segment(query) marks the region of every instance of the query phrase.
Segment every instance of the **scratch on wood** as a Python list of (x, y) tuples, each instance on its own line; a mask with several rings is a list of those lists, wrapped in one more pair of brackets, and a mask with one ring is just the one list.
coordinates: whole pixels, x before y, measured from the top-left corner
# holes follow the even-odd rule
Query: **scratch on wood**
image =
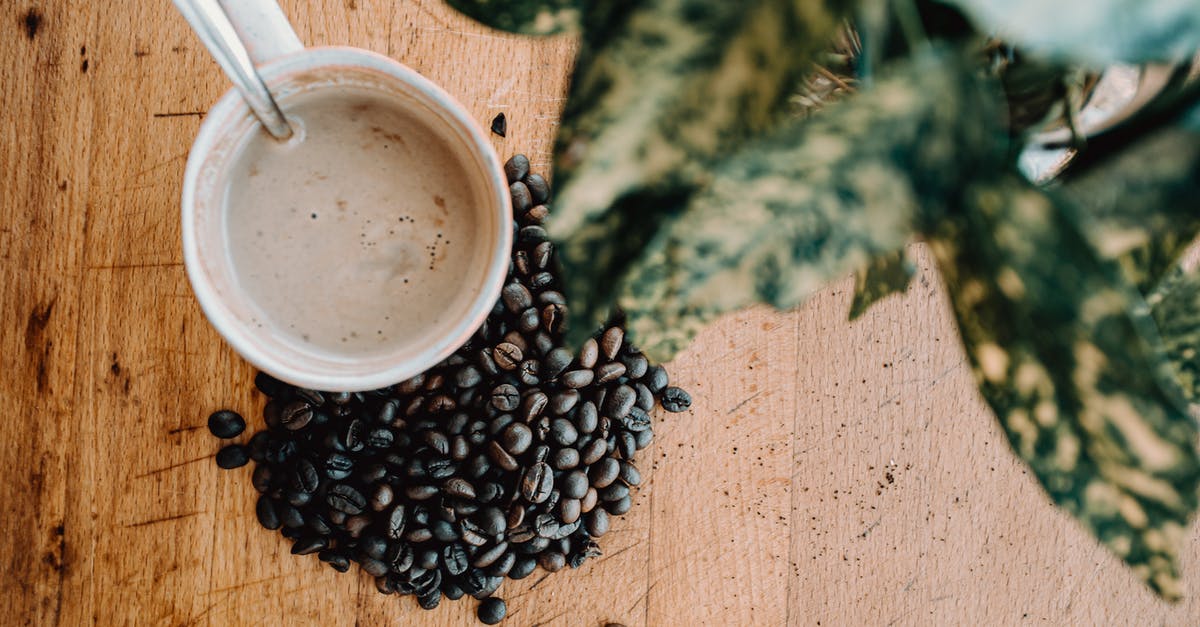
[(188, 117), (202, 117), (206, 115), (208, 111), (187, 111), (183, 112), (168, 112), (154, 113), (153, 118), (165, 118)]
[(177, 463), (141, 474), (134, 477), (136, 478), (142, 478), (174, 469), (200, 461), (212, 458), (216, 454), (212, 454)]
[(154, 262), (138, 264), (118, 264), (94, 266), (87, 266), (86, 269), (91, 270), (115, 270), (138, 269), (163, 268), (178, 267), (184, 266), (183, 262), (173, 262)]
[(176, 434), (195, 430), (200, 429), (204, 427), (204, 425), (193, 425), (195, 426), (190, 426), (174, 428), (169, 430), (167, 434)]
[(726, 412), (726, 415), (731, 415), (740, 409), (748, 403), (760, 396), (763, 392), (760, 391), (756, 393), (742, 401), (732, 408)]
[(206, 513), (205, 511), (195, 511), (197, 512), (192, 512), (174, 515), (128, 524), (124, 527), (131, 528), (145, 526), (187, 518), (201, 514)]
[(872, 523), (860, 534), (860, 538), (866, 538), (869, 534), (872, 531), (881, 524), (882, 516)]
[(640, 546), (640, 542), (638, 542), (625, 547), (619, 550), (609, 554), (603, 556), (596, 562), (606, 561), (619, 555), (629, 550)]

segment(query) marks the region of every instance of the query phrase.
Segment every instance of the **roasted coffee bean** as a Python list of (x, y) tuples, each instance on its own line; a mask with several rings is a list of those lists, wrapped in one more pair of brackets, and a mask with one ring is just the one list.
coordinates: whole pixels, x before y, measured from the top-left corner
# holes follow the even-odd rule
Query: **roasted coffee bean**
[(545, 220), (549, 215), (549, 208), (545, 205), (536, 205), (523, 215), (525, 220), (532, 223), (539, 224)]
[(216, 454), (215, 459), (217, 466), (223, 469), (231, 469), (243, 466), (250, 461), (249, 450), (245, 446), (237, 444), (233, 444), (221, 448)]
[(634, 353), (623, 355), (620, 359), (627, 369), (627, 376), (632, 379), (639, 379), (646, 374), (649, 366), (647, 359), (643, 355)]
[(438, 494), (439, 490), (436, 486), (419, 484), (410, 485), (405, 488), (405, 494), (409, 499), (417, 501), (424, 501), (432, 498)]
[(561, 553), (552, 551), (542, 553), (537, 557), (538, 563), (544, 570), (550, 573), (557, 572), (566, 566), (566, 561), (565, 555)]
[(348, 456), (338, 453), (331, 453), (325, 460), (323, 465), (325, 475), (332, 480), (337, 481), (345, 479), (350, 475), (353, 468), (353, 460)]
[(495, 347), (493, 351), (493, 357), (496, 364), (500, 369), (510, 371), (516, 369), (523, 359), (523, 353), (521, 348), (509, 342), (503, 342)]
[(554, 245), (548, 241), (537, 245), (533, 252), (532, 260), (537, 269), (546, 270), (550, 269), (551, 262), (553, 257)]
[(377, 427), (369, 431), (364, 438), (366, 445), (378, 450), (385, 450), (391, 447), (395, 439), (394, 434), (388, 427)]
[(565, 498), (559, 502), (559, 516), (563, 524), (571, 524), (580, 520), (581, 512), (581, 500), (573, 498)]
[(499, 507), (487, 507), (482, 509), (476, 518), (478, 526), (485, 535), (496, 536), (503, 533), (507, 527), (504, 513)]
[(547, 272), (540, 272), (528, 278), (529, 280), (529, 286), (535, 289), (541, 290), (554, 285), (554, 275)]
[(319, 474), (315, 466), (310, 460), (302, 458), (297, 463), (293, 471), (291, 482), (293, 489), (310, 494), (316, 491), (319, 486), (320, 480)]
[(477, 554), (471, 564), (473, 566), (477, 568), (485, 568), (493, 564), (504, 555), (508, 548), (507, 542), (501, 542)]
[(512, 507), (508, 512), (506, 516), (507, 529), (514, 530), (522, 527), (525, 518), (527, 513), (525, 507), (519, 504)]
[(556, 304), (550, 304), (543, 307), (540, 314), (540, 319), (542, 328), (551, 333), (558, 333), (562, 330), (566, 317), (567, 312), (565, 306)]
[(411, 394), (423, 388), (425, 381), (425, 374), (421, 373), (397, 385), (397, 391), (403, 394)]
[(645, 430), (639, 431), (634, 434), (636, 449), (641, 450), (645, 449), (653, 440), (653, 429), (647, 429)]
[(449, 522), (442, 520), (436, 520), (429, 525), (434, 538), (442, 542), (450, 542), (459, 539), (459, 534), (456, 528)]
[(305, 521), (303, 516), (297, 508), (287, 504), (277, 503), (276, 508), (280, 519), (284, 527), (295, 529), (305, 526)]
[(656, 394), (663, 391), (669, 384), (669, 378), (665, 369), (660, 365), (656, 365), (649, 368), (646, 374), (642, 379), (649, 389)]
[(396, 591), (394, 580), (388, 576), (375, 578), (376, 588), (378, 592), (385, 595), (389, 595), (395, 593)]
[(499, 373), (499, 369), (493, 357), (493, 350), (484, 348), (486, 349), (480, 349), (476, 355), (476, 363), (485, 374), (493, 377)]
[(573, 448), (562, 448), (557, 450), (552, 454), (551, 465), (557, 470), (566, 470), (576, 468), (580, 462), (580, 455), (577, 449)]
[(289, 385), (278, 380), (263, 372), (258, 372), (255, 377), (254, 382), (258, 390), (267, 396), (272, 398), (284, 396), (290, 394), (293, 388)]
[[(526, 424), (515, 422), (507, 427), (501, 436), (501, 443), (505, 450), (512, 455), (520, 455), (527, 451), (531, 445), (533, 440), (533, 435), (530, 429)], [(542, 398), (545, 399), (545, 395), (541, 394)]]
[(445, 434), (437, 431), (426, 431), (423, 435), (423, 440), (432, 450), (440, 455), (448, 455), (450, 446), (449, 441)]
[(282, 407), (280, 415), (280, 424), (285, 428), (292, 431), (297, 431), (302, 429), (310, 423), (313, 417), (313, 411), (311, 405), (306, 401), (298, 400), (290, 403)]
[(383, 539), (376, 536), (366, 536), (359, 543), (359, 548), (364, 554), (373, 559), (382, 560), (387, 549), (387, 543)]
[(443, 483), (443, 492), (447, 495), (455, 498), (466, 499), (474, 499), (476, 496), (476, 492), (473, 486), (465, 480), (460, 478), (452, 478)]
[(527, 350), (528, 345), (523, 335), (518, 330), (511, 330), (502, 337), (502, 343), (509, 343), (518, 348), (523, 353)]
[(528, 275), (532, 268), (530, 260), (527, 252), (523, 250), (519, 250), (513, 254), (512, 269), (510, 272), (514, 272), (521, 275)]
[(523, 227), (519, 230), (517, 240), (519, 244), (530, 245), (535, 245), (549, 240), (546, 230), (543, 227), (535, 225)]
[(537, 296), (537, 300), (541, 305), (550, 304), (554, 304), (567, 305), (566, 300), (563, 294), (556, 290), (547, 290), (540, 292)]
[(332, 534), (333, 530), (328, 521), (319, 514), (310, 511), (306, 518), (306, 523), (309, 529), (318, 535), (323, 536), (328, 536)]
[(524, 180), (529, 175), (530, 169), (530, 163), (527, 157), (522, 154), (517, 154), (510, 158), (504, 165), (504, 170), (509, 184)]
[(426, 570), (432, 570), (438, 568), (440, 563), (439, 553), (434, 550), (424, 550), (417, 556), (416, 564), (420, 567)]
[(502, 291), (502, 298), (506, 307), (511, 313), (516, 314), (521, 312), (532, 306), (533, 302), (533, 298), (528, 289), (519, 283), (514, 282), (506, 284)]
[(590, 443), (583, 451), (581, 455), (581, 463), (589, 466), (595, 463), (605, 456), (608, 453), (606, 441), (602, 439), (597, 439)]
[(237, 413), (230, 410), (221, 410), (210, 415), (207, 423), (209, 431), (215, 436), (219, 438), (226, 439), (235, 438), (244, 431), (246, 424), (242, 416)]
[(453, 438), (450, 443), (450, 456), (452, 460), (457, 461), (465, 460), (470, 455), (470, 446), (467, 440), (464, 436), (458, 435)]
[(482, 380), (482, 376), (479, 370), (473, 366), (467, 365), (458, 370), (455, 375), (455, 383), (460, 388), (470, 388), (479, 384)]
[(593, 370), (583, 369), (565, 372), (561, 378), (563, 385), (569, 388), (576, 389), (582, 388), (591, 384), (594, 378)]
[(468, 569), (468, 557), (461, 544), (453, 543), (445, 546), (442, 553), (442, 562), (449, 574), (456, 576), (463, 574)]
[(302, 531), (296, 528), (292, 528), (285, 525), (280, 531), (280, 535), (286, 539), (290, 540), (294, 540), (299, 539), (302, 535)]
[(627, 496), (623, 498), (615, 501), (607, 502), (604, 505), (605, 509), (612, 515), (622, 515), (628, 512), (631, 508), (632, 504), (631, 497)]
[(596, 509), (583, 516), (584, 526), (588, 534), (596, 538), (601, 537), (609, 531), (610, 522), (608, 513), (603, 509)]
[(690, 407), (692, 400), (689, 394), (680, 388), (671, 386), (664, 389), (662, 397), (662, 405), (667, 411), (677, 413), (685, 411)]
[(597, 429), (599, 422), (599, 416), (595, 404), (589, 400), (579, 404), (574, 420), (574, 423), (579, 432), (585, 434), (591, 434)]
[(528, 187), (523, 182), (519, 181), (510, 185), (509, 189), (512, 201), (512, 205), (513, 211), (519, 215), (524, 213), (533, 207), (532, 195)]
[(630, 486), (638, 486), (641, 482), (641, 477), (640, 473), (634, 465), (627, 461), (618, 462), (620, 469), (617, 477), (626, 484)]
[(409, 544), (402, 542), (392, 542), (388, 547), (385, 553), (384, 561), (391, 566), (392, 570), (399, 573), (409, 570), (415, 561), (415, 553)]
[(641, 409), (645, 412), (653, 411), (655, 403), (654, 396), (644, 384), (636, 381), (633, 385), (637, 398), (635, 406)]
[(528, 386), (537, 386), (540, 382), (539, 376), (540, 369), (540, 365), (538, 361), (531, 359), (527, 359), (520, 364), (518, 371), (518, 377), (522, 383)]
[(589, 476), (582, 471), (576, 470), (565, 474), (559, 479), (559, 485), (562, 492), (563, 496), (569, 499), (582, 499), (587, 492), (589, 485)]
[(517, 323), (517, 329), (524, 333), (531, 333), (538, 329), (541, 321), (539, 311), (531, 306), (522, 312), (518, 318)]
[(538, 515), (534, 520), (533, 527), (534, 532), (540, 537), (550, 539), (559, 531), (560, 524), (552, 514), (546, 513)]
[(550, 412), (555, 415), (560, 416), (565, 415), (573, 409), (580, 399), (580, 393), (576, 390), (572, 389), (568, 389), (557, 393), (551, 398), (549, 406)]
[[(534, 336), (534, 347), (538, 355), (545, 356), (555, 348), (554, 341), (546, 331), (538, 331)], [(540, 374), (540, 363), (539, 365), (539, 376)]]
[[(361, 535), (371, 523), (371, 519), (364, 515), (349, 516), (345, 521), (344, 528), (351, 537), (356, 538), (360, 537)], [(344, 512), (337, 512), (333, 512), (344, 514)]]
[(488, 443), (487, 453), (493, 462), (502, 469), (511, 472), (518, 468), (518, 464), (514, 458), (506, 451), (502, 447), (498, 442), (493, 441)]
[(487, 543), (487, 538), (482, 529), (468, 520), (464, 520), (460, 522), (459, 530), (462, 540), (468, 544), (476, 547), (481, 546)]
[(273, 476), (271, 466), (264, 464), (258, 464), (255, 468), (252, 474), (252, 484), (256, 491), (260, 493), (265, 493), (271, 489)]
[(652, 425), (651, 416), (640, 407), (635, 406), (630, 410), (626, 416), (621, 422), (626, 429), (633, 432), (649, 429)]
[(518, 557), (508, 573), (508, 577), (515, 580), (521, 580), (533, 573), (537, 566), (537, 560), (533, 557)]
[(440, 394), (433, 397), (426, 402), (426, 410), (434, 414), (451, 412), (457, 409), (457, 404), (453, 398), (445, 394)]
[(578, 361), (581, 367), (587, 369), (593, 368), (597, 363), (599, 356), (599, 347), (595, 338), (588, 338), (580, 348)]
[(522, 545), (513, 549), (528, 555), (543, 553), (551, 544), (551, 539), (538, 536), (534, 533), (533, 538)]
[(550, 191), (549, 186), (545, 179), (539, 174), (531, 173), (522, 179), (531, 193), (532, 199), (535, 204), (541, 204), (546, 202), (549, 198)]
[(581, 500), (581, 511), (585, 513), (590, 511), (595, 508), (599, 501), (598, 492), (595, 487), (590, 487), (585, 495)]
[(623, 483), (615, 482), (610, 485), (598, 491), (601, 501), (608, 502), (617, 501), (629, 497), (630, 493), (629, 488)]
[(363, 571), (375, 577), (385, 576), (389, 570), (388, 566), (381, 561), (369, 558), (370, 557), (364, 557), (359, 560), (359, 564)]
[(520, 402), (520, 396), (516, 387), (510, 384), (502, 384), (493, 389), (491, 397), (491, 404), (497, 409), (504, 412), (516, 410)]
[(274, 502), (265, 495), (261, 495), (256, 502), (256, 515), (260, 525), (269, 530), (275, 530), (279, 529), (282, 523), (279, 516)]
[(516, 559), (516, 554), (512, 552), (507, 552), (499, 558), (499, 559), (486, 569), (486, 575), (494, 577), (503, 577), (507, 575), (515, 563)]
[(338, 572), (347, 572), (350, 567), (350, 560), (343, 554), (334, 550), (323, 550), (318, 553), (318, 558), (323, 562), (327, 563)]
[[(623, 459), (631, 459), (636, 451), (636, 439), (631, 431), (622, 431), (617, 437), (617, 449)], [(633, 415), (631, 411), (631, 416)]]
[(543, 376), (550, 379), (554, 379), (558, 377), (573, 360), (571, 353), (567, 350), (563, 348), (556, 348), (547, 355), (543, 363)]
[(303, 400), (307, 401), (312, 407), (318, 407), (325, 403), (325, 397), (321, 392), (304, 388), (297, 388), (295, 391), (296, 396)]
[(549, 402), (549, 398), (542, 391), (537, 391), (525, 397), (522, 408), (522, 416), (525, 421), (529, 421), (534, 419), (541, 415)]
[(498, 500), (504, 497), (505, 493), (503, 486), (495, 482), (487, 482), (482, 484), (477, 490), (478, 494), (478, 501), (481, 503), (490, 503)]
[(387, 484), (378, 484), (375, 489), (370, 500), (371, 509), (378, 512), (382, 511), (388, 508), (394, 500), (394, 492), (392, 487)]
[(625, 374), (626, 370), (625, 366), (619, 362), (608, 362), (598, 367), (595, 372), (597, 384), (605, 384), (619, 379)]
[(605, 414), (614, 419), (622, 419), (629, 415), (631, 409), (634, 407), (637, 400), (637, 395), (635, 391), (632, 387), (625, 385), (620, 385), (612, 390), (606, 397), (603, 407)]
[(308, 504), (312, 499), (312, 494), (295, 490), (288, 490), (284, 495), (284, 496), (288, 503), (295, 507), (300, 508)]
[(525, 470), (521, 483), (521, 494), (524, 499), (532, 503), (542, 503), (548, 499), (553, 488), (553, 471), (545, 462), (538, 462)]
[(271, 435), (266, 431), (261, 431), (250, 438), (248, 445), (250, 457), (254, 462), (262, 462), (265, 460)]
[(553, 442), (564, 447), (573, 445), (578, 439), (578, 431), (572, 422), (564, 418), (557, 418), (552, 421), (550, 429), (550, 435)]
[(344, 484), (336, 484), (330, 488), (326, 498), (328, 505), (334, 509), (353, 516), (362, 513), (366, 505), (366, 500), (364, 496), (351, 486)]
[(605, 488), (614, 482), (619, 475), (620, 467), (619, 462), (611, 457), (607, 457), (600, 460), (591, 467), (588, 473), (591, 485), (599, 489)]

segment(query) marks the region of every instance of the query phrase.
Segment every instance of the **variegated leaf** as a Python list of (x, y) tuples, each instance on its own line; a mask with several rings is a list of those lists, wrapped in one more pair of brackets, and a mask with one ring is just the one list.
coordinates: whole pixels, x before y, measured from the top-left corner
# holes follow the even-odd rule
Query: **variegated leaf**
[(977, 20), (981, 31), (991, 32), (1028, 50), (1089, 62), (1097, 67), (1124, 62), (1182, 61), (1200, 49), (1200, 5), (1194, 0), (951, 0)]
[(1077, 175), (1068, 169), (1060, 192), (1080, 208), (1081, 228), (1093, 246), (1105, 258), (1119, 261), (1127, 277), (1145, 293), (1149, 292), (1175, 262), (1186, 246), (1200, 234), (1200, 130), (1193, 131), (1181, 125), (1172, 125), (1141, 139), (1117, 154), (1108, 157), (1100, 164)]
[(876, 257), (871, 263), (856, 274), (855, 291), (848, 318), (853, 321), (861, 316), (874, 304), (894, 294), (901, 294), (906, 291), (915, 271), (914, 267), (902, 249), (894, 252)]
[(710, 160), (777, 122), (801, 76), (812, 69), (813, 58), (828, 47), (854, 0), (641, 0), (626, 2), (592, 1), (583, 17), (584, 36), (558, 139), (555, 174), (558, 191), (554, 219), (561, 233), (568, 233), (627, 194), (681, 182), (688, 185), (703, 175)]
[(514, 33), (537, 35), (545, 35), (576, 30), (580, 17), (580, 5), (583, 0), (446, 0), (450, 6), (474, 19), (494, 28)]
[(685, 345), (704, 324), (720, 314), (761, 301), (782, 308), (793, 308), (828, 280), (903, 247), (919, 222), (944, 209), (936, 199), (949, 199), (964, 179), (1001, 163), (1006, 152), (996, 106), (1001, 96), (982, 89), (972, 74), (953, 61), (930, 57), (903, 68), (900, 72), (806, 122), (795, 122), (731, 156), (714, 169), (712, 184), (692, 194), (684, 187), (674, 196), (629, 196), (610, 211), (567, 230), (559, 248), (566, 271), (575, 338), (583, 338), (609, 315), (614, 300), (625, 313), (628, 330), (647, 353), (664, 361)]
[(964, 212), (956, 219), (946, 221), (928, 237), (949, 287), (961, 334), (983, 394), (1000, 419), (1016, 452), (1027, 461), (1053, 500), (1075, 516), (1158, 593), (1172, 599), (1179, 597), (1178, 552), (1197, 502), (1200, 479), (1196, 424), (1181, 407), (1182, 401), (1161, 389), (1156, 372), (1161, 357), (1147, 340), (1141, 319), (1130, 313), (1146, 309), (1139, 294), (1112, 263), (1098, 257), (1074, 225), (1073, 219), (1047, 196), (1012, 177), (1010, 181), (972, 186), (964, 195)]
[(1200, 403), (1200, 273), (1195, 270), (1185, 271), (1177, 266), (1149, 297), (1152, 313), (1159, 326), (1161, 337), (1172, 368), (1184, 394), (1191, 403)]

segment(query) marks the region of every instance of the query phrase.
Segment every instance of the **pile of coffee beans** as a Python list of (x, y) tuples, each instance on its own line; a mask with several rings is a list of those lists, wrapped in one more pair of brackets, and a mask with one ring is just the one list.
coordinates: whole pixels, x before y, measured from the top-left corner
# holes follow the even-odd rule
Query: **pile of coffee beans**
[[(255, 506), (259, 523), (291, 540), (293, 554), (313, 554), (336, 570), (346, 572), (353, 561), (375, 578), (379, 592), (416, 595), (421, 608), (436, 608), (442, 597), (487, 599), (478, 608), (479, 620), (494, 625), (507, 614), (504, 601), (493, 597), (505, 577), (521, 580), (539, 567), (551, 573), (601, 554), (596, 540), (609, 531), (611, 516), (625, 514), (631, 507), (630, 490), (642, 482), (633, 457), (653, 439), (651, 413), (658, 400), (667, 411), (685, 411), (692, 401), (685, 391), (668, 385), (668, 374), (627, 342), (619, 324), (601, 330), (575, 354), (562, 345), (567, 304), (562, 292), (553, 247), (540, 223), (546, 218), (549, 189), (543, 176), (529, 173), (529, 160), (518, 154), (505, 165), (518, 222), (509, 277), (491, 315), (468, 343), (435, 368), (397, 385), (364, 393), (331, 393), (296, 388), (260, 373), (254, 383), (269, 399), (263, 412), (268, 429), (253, 435), (246, 444), (227, 444), (215, 457), (220, 468), (234, 468), (256, 461), (251, 482), (260, 495)], [(209, 428), (218, 438), (235, 438), (244, 431), (245, 420), (225, 409), (209, 417)]]

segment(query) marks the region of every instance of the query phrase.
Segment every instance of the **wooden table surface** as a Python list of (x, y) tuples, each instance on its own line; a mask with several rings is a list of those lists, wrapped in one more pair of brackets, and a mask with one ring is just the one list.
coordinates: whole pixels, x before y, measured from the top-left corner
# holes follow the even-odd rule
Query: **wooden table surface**
[[(220, 472), (211, 459), (219, 445), (203, 426), (209, 411), (231, 405), (261, 425), (252, 369), (223, 344), (195, 304), (182, 265), (178, 203), (186, 154), (205, 112), (228, 84), (168, 1), (12, 0), (0, 5), (0, 536), (0, 624), (304, 625), (468, 624), (475, 602), (448, 602), (426, 614), (411, 600), (380, 596), (364, 573), (338, 574), (314, 559), (290, 556), (286, 540), (257, 526), (248, 469)], [(924, 271), (905, 297), (891, 298), (854, 325), (845, 321), (851, 283), (840, 281), (791, 314), (754, 310), (721, 320), (670, 366), (673, 378), (697, 399), (690, 413), (657, 416), (656, 439), (640, 464), (648, 481), (637, 491), (633, 508), (601, 542), (606, 555), (576, 570), (504, 583), (511, 625), (659, 625), (1196, 624), (1200, 618), (1200, 537), (1194, 524), (1184, 560), (1185, 601), (1172, 607), (1158, 600), (1069, 518), (1054, 509), (1010, 450), (972, 385), (940, 281), (919, 249)], [(352, 44), (389, 54), (447, 87), (483, 124), (502, 111), (509, 119), (508, 139), (493, 138), (502, 157), (525, 151), (544, 172), (575, 46), (568, 39), (528, 40), (496, 35), (448, 11), (438, 0), (289, 0), (283, 6), (308, 44)]]

